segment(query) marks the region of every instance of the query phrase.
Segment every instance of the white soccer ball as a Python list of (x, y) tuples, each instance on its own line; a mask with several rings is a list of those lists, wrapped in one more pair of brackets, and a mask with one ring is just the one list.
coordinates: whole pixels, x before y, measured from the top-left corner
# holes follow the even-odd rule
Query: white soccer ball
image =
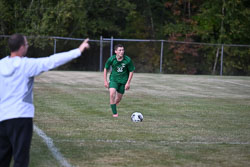
[(131, 121), (136, 122), (142, 122), (143, 120), (143, 115), (139, 112), (134, 112), (131, 116)]

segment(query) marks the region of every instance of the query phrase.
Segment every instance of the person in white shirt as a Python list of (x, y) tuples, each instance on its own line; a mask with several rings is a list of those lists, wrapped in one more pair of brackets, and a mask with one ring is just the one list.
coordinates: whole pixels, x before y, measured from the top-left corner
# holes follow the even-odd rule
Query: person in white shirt
[(29, 58), (25, 57), (28, 49), (28, 45), (27, 38), (23, 35), (19, 34), (15, 34), (9, 37), (8, 42), (11, 54), (8, 56), (0, 60), (0, 167), (9, 167), (13, 155), (14, 161), (14, 167), (27, 167), (29, 164), (29, 155), (33, 129), (33, 120), (35, 109), (33, 103), (33, 91), (34, 77), (46, 71), (50, 70), (66, 63), (80, 56), (83, 51), (89, 48), (88, 39), (84, 40), (78, 48), (65, 52), (59, 53), (48, 57), (40, 58)]

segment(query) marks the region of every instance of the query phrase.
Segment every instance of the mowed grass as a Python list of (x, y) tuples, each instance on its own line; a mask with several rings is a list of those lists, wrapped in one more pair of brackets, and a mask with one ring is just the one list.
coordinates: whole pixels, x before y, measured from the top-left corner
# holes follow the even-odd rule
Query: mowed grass
[[(218, 166), (227, 167), (250, 166), (250, 77), (174, 75), (135, 73), (131, 85), (131, 89), (125, 93), (123, 100), (118, 106), (119, 117), (113, 119), (109, 103), (109, 93), (103, 83), (103, 72), (66, 72), (52, 71), (43, 74), (35, 79), (34, 96), (36, 111), (34, 123), (50, 137), (60, 152), (72, 166), (87, 167), (154, 167), (177, 166)], [(41, 138), (34, 132), (31, 153), (31, 166), (37, 167), (44, 166), (60, 166), (60, 162), (55, 159)], [(145, 116), (142, 123), (131, 123), (130, 117), (133, 112), (140, 112)]]

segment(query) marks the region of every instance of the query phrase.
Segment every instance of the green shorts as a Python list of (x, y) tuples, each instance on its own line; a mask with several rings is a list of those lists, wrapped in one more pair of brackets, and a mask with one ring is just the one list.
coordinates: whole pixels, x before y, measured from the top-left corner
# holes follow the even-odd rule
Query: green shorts
[(124, 94), (125, 90), (125, 84), (118, 83), (110, 81), (109, 86), (109, 88), (115, 88), (118, 93), (123, 94)]

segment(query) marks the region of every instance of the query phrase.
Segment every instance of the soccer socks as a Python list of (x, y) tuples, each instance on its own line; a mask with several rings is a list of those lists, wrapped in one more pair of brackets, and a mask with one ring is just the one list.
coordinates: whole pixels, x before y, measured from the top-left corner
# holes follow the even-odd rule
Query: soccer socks
[(114, 116), (115, 115), (117, 114), (116, 104), (112, 104), (110, 105)]

